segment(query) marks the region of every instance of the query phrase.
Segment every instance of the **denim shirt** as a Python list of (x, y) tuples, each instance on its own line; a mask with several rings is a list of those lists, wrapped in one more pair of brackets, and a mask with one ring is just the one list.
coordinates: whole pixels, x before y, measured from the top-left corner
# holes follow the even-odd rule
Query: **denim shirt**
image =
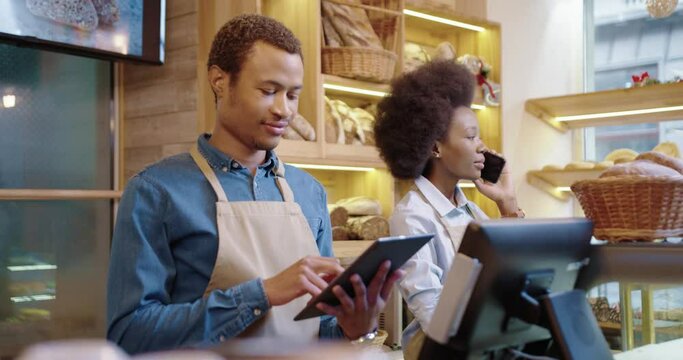
[[(202, 297), (213, 270), (218, 249), (216, 215), (216, 194), (188, 152), (162, 160), (143, 170), (129, 181), (120, 202), (112, 242), (107, 293), (107, 338), (131, 353), (183, 347), (196, 347), (207, 346), (238, 335), (258, 319), (266, 315), (270, 307), (264, 290), (263, 279), (256, 278), (224, 290), (214, 290), (206, 297)], [(274, 179), (278, 160), (274, 153), (269, 151), (264, 162), (253, 177), (249, 171), (208, 143), (209, 135), (203, 135), (198, 138), (199, 150), (214, 170), (230, 201), (284, 201)], [(332, 257), (331, 227), (326, 205), (326, 194), (321, 184), (308, 174), (294, 167), (286, 166), (285, 177), (308, 222), (321, 256)], [(322, 316), (319, 337), (328, 338), (344, 337), (334, 317)]]

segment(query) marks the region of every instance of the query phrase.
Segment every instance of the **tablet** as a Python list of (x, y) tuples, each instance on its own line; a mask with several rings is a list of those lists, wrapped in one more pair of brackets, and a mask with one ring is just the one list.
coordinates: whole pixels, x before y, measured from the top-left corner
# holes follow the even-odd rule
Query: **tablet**
[(343, 272), (337, 277), (297, 315), (293, 320), (302, 320), (326, 314), (316, 308), (316, 304), (321, 302), (334, 306), (339, 305), (339, 301), (332, 291), (333, 286), (340, 285), (352, 297), (354, 293), (353, 286), (349, 278), (354, 274), (359, 274), (363, 282), (367, 286), (372, 279), (382, 263), (386, 260), (391, 260), (390, 273), (399, 268), (414, 254), (434, 236), (434, 234), (425, 234), (420, 235), (385, 237), (378, 239), (372, 244)]

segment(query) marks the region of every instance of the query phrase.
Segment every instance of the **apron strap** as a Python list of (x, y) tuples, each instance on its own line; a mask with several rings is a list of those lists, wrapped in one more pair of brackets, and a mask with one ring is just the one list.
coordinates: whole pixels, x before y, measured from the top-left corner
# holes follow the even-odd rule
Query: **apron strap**
[(227, 197), (214, 172), (211, 168), (207, 161), (200, 153), (197, 146), (191, 148), (190, 153), (192, 157), (196, 163), (211, 185), (220, 203), (221, 202), (228, 202)]
[(285, 202), (294, 202), (294, 198), (293, 193), (287, 182), (285, 178), (285, 169), (284, 162), (278, 158), (278, 164), (276, 172), (276, 183), (282, 195)]

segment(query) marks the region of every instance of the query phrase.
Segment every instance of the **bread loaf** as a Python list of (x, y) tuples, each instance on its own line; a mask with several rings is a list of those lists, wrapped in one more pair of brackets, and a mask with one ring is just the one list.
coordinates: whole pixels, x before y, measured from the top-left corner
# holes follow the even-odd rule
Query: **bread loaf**
[(325, 138), (327, 143), (341, 144), (345, 143), (345, 134), (343, 130), (342, 120), (336, 109), (329, 98), (325, 96), (325, 119), (326, 123), (325, 127), (326, 131)]
[(661, 176), (680, 176), (681, 174), (677, 171), (669, 167), (658, 164), (648, 160), (635, 160), (627, 163), (619, 164), (613, 166), (601, 174), (600, 178), (615, 176), (633, 175), (650, 176), (656, 177)]
[(381, 207), (378, 201), (371, 198), (362, 196), (348, 198), (340, 200), (335, 204), (345, 208), (350, 216), (369, 215), (381, 215)]
[(349, 233), (348, 229), (344, 226), (333, 226), (332, 229), (332, 236), (333, 240), (338, 241), (350, 240)]
[(343, 41), (339, 34), (334, 27), (332, 23), (328, 17), (322, 16), (322, 24), (325, 42), (325, 46), (332, 47), (339, 47), (343, 46)]
[(34, 15), (47, 18), (59, 23), (75, 27), (82, 30), (89, 31), (93, 31), (98, 25), (98, 16), (97, 11), (91, 0), (67, 0), (55, 1), (33, 0), (26, 0), (26, 5), (29, 11)]
[(659, 152), (653, 151), (648, 151), (650, 152), (645, 152), (639, 155), (636, 159), (641, 160), (648, 160), (661, 165), (666, 166), (673, 169), (677, 171), (681, 174), (683, 174), (683, 160), (672, 157)]
[(315, 135), (315, 130), (311, 124), (301, 115), (297, 114), (289, 123), (289, 127), (293, 128), (302, 138), (308, 141), (315, 141), (316, 136)]
[(371, 25), (366, 12), (361, 8), (334, 3), (326, 1), (322, 1), (323, 16), (329, 19), (335, 29), (342, 39), (344, 47), (365, 47), (377, 49), (383, 49), (380, 39), (374, 31)]
[(334, 204), (329, 204), (327, 205), (330, 217), (332, 227), (338, 226), (342, 226), (346, 225), (348, 218), (348, 211), (342, 206)]
[(350, 217), (347, 224), (347, 228), (349, 231), (349, 239), (366, 240), (374, 240), (389, 235), (389, 225), (386, 219), (380, 216), (372, 216)]
[(305, 140), (303, 137), (290, 126), (288, 126), (287, 128), (286, 126), (283, 136), (283, 138), (290, 140)]

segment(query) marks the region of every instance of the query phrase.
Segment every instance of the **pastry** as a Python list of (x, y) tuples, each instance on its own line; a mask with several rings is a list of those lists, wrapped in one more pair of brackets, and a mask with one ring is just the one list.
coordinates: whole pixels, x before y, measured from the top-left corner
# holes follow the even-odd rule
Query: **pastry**
[(575, 162), (571, 162), (565, 166), (564, 170), (583, 170), (592, 169), (596, 166), (593, 162), (581, 161), (573, 161)]
[(680, 158), (680, 152), (676, 143), (668, 141), (669, 142), (664, 142), (659, 144), (652, 149), (652, 151), (658, 152), (676, 158)]
[(617, 149), (609, 153), (604, 159), (606, 161), (612, 161), (616, 164), (634, 160), (638, 155), (638, 153), (630, 149), (622, 148), (621, 149)]
[(646, 152), (639, 155), (636, 159), (639, 160), (648, 160), (664, 166), (666, 166), (675, 170), (682, 174), (683, 174), (683, 160), (658, 152), (654, 151)]

